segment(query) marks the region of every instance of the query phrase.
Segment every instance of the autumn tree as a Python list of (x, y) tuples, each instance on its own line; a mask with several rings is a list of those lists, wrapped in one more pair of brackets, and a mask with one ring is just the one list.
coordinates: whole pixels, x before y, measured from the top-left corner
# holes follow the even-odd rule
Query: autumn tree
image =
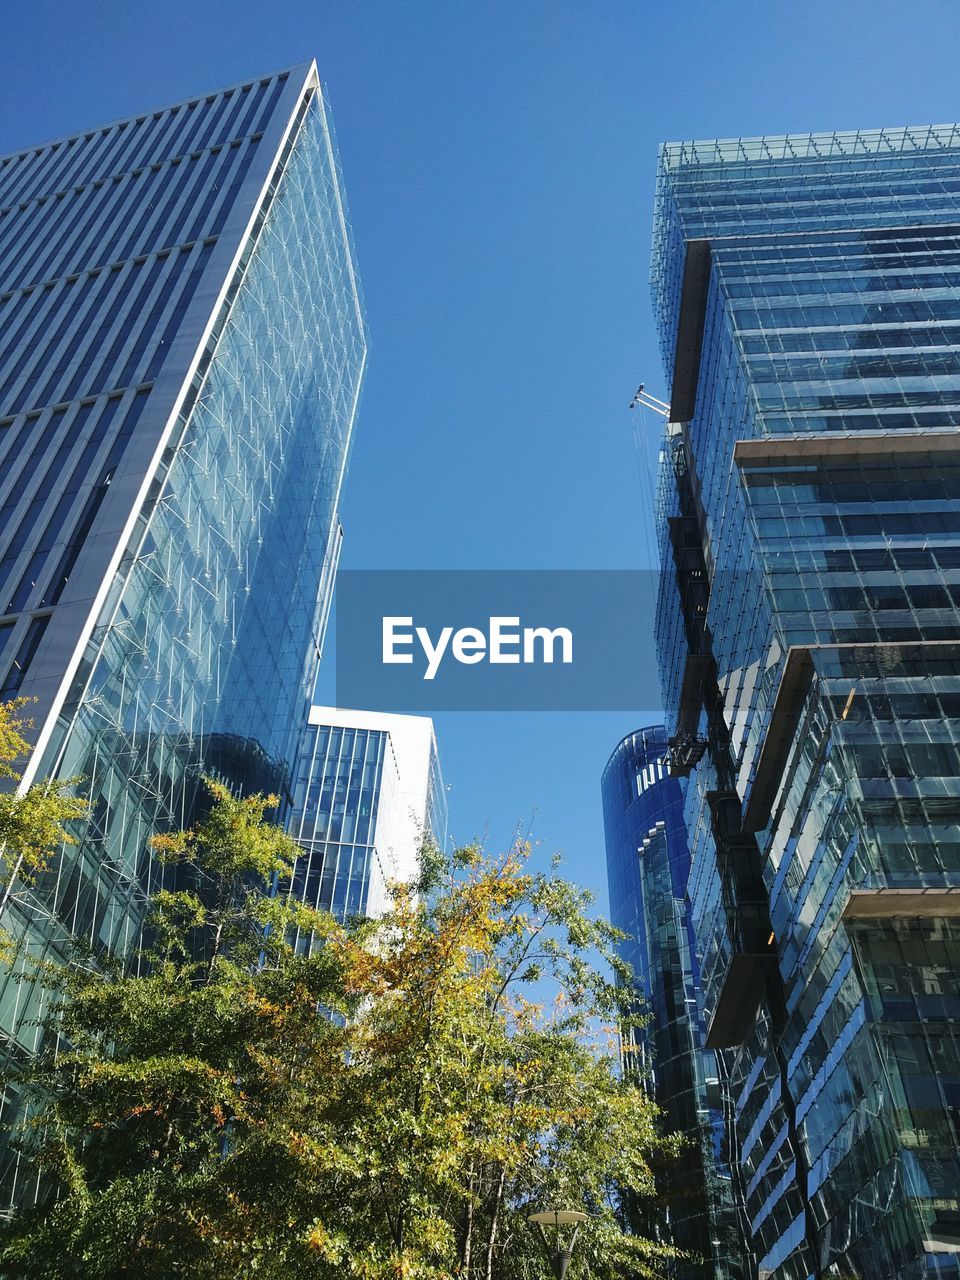
[[(588, 896), (554, 874), (533, 874), (522, 848), (494, 860), (471, 848), (447, 860), (428, 848), (419, 884), (394, 888), (392, 910), (382, 920), (339, 922), (286, 896), (298, 848), (280, 829), (263, 821), (274, 797), (237, 798), (211, 783), (213, 809), (193, 831), (154, 841), (161, 858), (195, 867), (197, 888), (154, 896), (149, 946), (136, 972), (83, 962), (36, 975), (59, 990), (56, 1030), (28, 1077), (37, 1115), (17, 1141), (60, 1190), (53, 1202), (23, 1213), (0, 1233), (0, 1275), (21, 1278), (282, 1277), (461, 1277), (465, 1280), (542, 1276), (544, 1267), (526, 1214), (545, 1205), (587, 1210), (575, 1266), (596, 1277), (659, 1275), (668, 1250), (623, 1231), (620, 1204), (624, 1194), (652, 1195), (651, 1156), (672, 1143), (656, 1133), (654, 1107), (640, 1087), (620, 1078), (603, 1030), (619, 1013), (617, 991), (590, 961), (609, 950), (614, 931), (590, 915)], [(556, 995), (544, 1005), (534, 997), (548, 981)]]
[[(656, 1149), (676, 1146), (657, 1134), (654, 1107), (641, 1087), (620, 1078), (610, 1028), (623, 1013), (618, 990), (591, 962), (591, 955), (609, 955), (616, 931), (589, 915), (590, 896), (556, 875), (531, 874), (523, 847), (497, 860), (468, 847), (448, 861), (432, 854), (419, 885), (395, 888), (393, 913), (372, 936), (339, 931), (328, 939), (362, 1007), (351, 1029), (350, 1096), (364, 1123), (339, 1137), (353, 1169), (354, 1198), (339, 1225), (318, 1223), (317, 1241), (325, 1257), (367, 1277), (395, 1274), (496, 1278), (542, 1276), (544, 1261), (526, 1218), (531, 1210), (546, 1207), (587, 1209), (591, 1216), (578, 1241), (578, 1264), (594, 1276), (657, 1275), (669, 1251), (623, 1231), (622, 1198), (654, 1193), (649, 1160)], [(532, 995), (545, 987), (557, 995), (545, 1009)]]

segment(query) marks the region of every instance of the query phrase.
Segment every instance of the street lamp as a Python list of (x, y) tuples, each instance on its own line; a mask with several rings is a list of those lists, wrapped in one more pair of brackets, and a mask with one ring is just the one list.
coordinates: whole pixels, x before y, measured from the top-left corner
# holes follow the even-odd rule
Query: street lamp
[[(571, 1258), (575, 1242), (581, 1225), (590, 1216), (583, 1212), (550, 1209), (530, 1214), (528, 1219), (537, 1226), (552, 1270), (556, 1280), (564, 1280)], [(560, 1229), (573, 1228), (570, 1232)], [(565, 1245), (563, 1237), (567, 1237)]]

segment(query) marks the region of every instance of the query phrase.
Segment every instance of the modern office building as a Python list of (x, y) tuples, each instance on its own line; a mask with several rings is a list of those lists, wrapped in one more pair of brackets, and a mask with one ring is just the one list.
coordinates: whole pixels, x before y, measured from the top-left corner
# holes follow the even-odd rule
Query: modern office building
[(674, 1265), (671, 1272), (682, 1280), (732, 1280), (746, 1276), (741, 1256), (742, 1224), (738, 1223), (713, 1052), (704, 1048), (704, 1026), (699, 1001), (699, 981), (689, 900), (685, 897), (691, 859), (684, 825), (681, 783), (667, 773), (667, 733), (660, 724), (639, 730), (620, 741), (604, 769), (601, 782), (611, 922), (627, 936), (616, 945), (619, 957), (630, 966), (638, 996), (636, 1012), (647, 1020), (639, 1028), (623, 1033), (624, 1068), (645, 1079), (662, 1111), (664, 1128), (687, 1135), (691, 1143), (681, 1157), (657, 1173), (658, 1197), (651, 1222), (644, 1226), (700, 1260)]
[[(90, 799), (90, 819), (36, 887), (6, 895), (0, 923), (37, 958), (73, 934), (118, 953), (136, 938), (146, 896), (158, 877), (146, 843), (151, 832), (189, 822), (201, 771), (212, 771), (239, 788), (288, 791), (297, 734), (307, 710), (340, 537), (338, 504), (365, 360), (365, 334), (335, 151), (315, 66), (309, 64), (0, 158), (0, 695), (34, 698), (35, 746), (23, 779), (80, 777), (79, 791)], [(10, 1053), (33, 1048), (41, 989), (10, 976), (0, 985), (0, 1029)]]
[(736, 1139), (735, 1164), (758, 1275), (783, 1280), (960, 1276), (960, 296), (960, 126), (668, 144), (661, 154), (651, 282), (671, 394), (658, 498), (664, 569), (657, 624), (673, 776), (687, 777), (684, 809), (692, 854), (689, 882), (705, 1012)]
[(303, 901), (343, 919), (361, 914), (376, 918), (387, 910), (389, 881), (410, 882), (418, 873), (422, 843), (427, 836), (442, 848), (446, 842), (447, 806), (432, 721), (428, 718), (313, 706), (310, 710), (294, 787), (294, 802), (287, 828), (305, 851), (297, 866), (291, 892)]

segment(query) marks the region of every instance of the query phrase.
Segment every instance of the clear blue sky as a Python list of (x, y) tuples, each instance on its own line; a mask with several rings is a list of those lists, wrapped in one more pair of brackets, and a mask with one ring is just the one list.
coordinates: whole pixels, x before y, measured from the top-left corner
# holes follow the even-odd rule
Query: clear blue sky
[[(628, 400), (641, 377), (653, 391), (664, 387), (648, 302), (647, 271), (657, 143), (663, 140), (952, 121), (959, 113), (960, 3), (944, 0), (473, 0), (33, 0), (5, 7), (0, 62), (0, 153), (316, 57), (333, 106), (371, 332), (371, 358), (344, 507), (346, 566), (358, 568), (623, 568), (644, 566), (644, 496), (637, 474)], [(454, 834), (463, 841), (489, 827), (491, 842), (502, 842), (537, 809), (533, 831), (546, 854), (565, 848), (570, 874), (606, 898), (598, 778), (609, 752), (624, 733), (659, 716), (657, 708), (636, 708), (619, 715), (444, 715), (437, 718)], [(638, 662), (653, 662), (651, 645), (638, 638)]]

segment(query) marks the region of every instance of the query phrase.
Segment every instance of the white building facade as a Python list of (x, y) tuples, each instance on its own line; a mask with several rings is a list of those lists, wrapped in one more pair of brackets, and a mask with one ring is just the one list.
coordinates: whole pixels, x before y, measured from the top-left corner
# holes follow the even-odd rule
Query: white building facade
[(305, 851), (296, 871), (293, 888), (294, 895), (343, 919), (357, 915), (380, 916), (389, 906), (388, 884), (392, 881), (410, 882), (418, 872), (421, 846), (427, 835), (442, 847), (446, 838), (446, 800), (433, 725), (430, 718), (315, 706), (310, 709), (294, 786), (294, 806), (287, 828)]

